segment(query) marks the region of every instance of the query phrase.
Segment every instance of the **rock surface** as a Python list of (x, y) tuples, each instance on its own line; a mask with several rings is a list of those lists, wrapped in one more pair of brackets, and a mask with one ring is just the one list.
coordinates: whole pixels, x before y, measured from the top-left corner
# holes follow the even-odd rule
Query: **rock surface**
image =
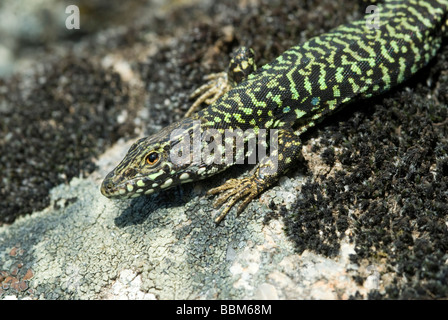
[[(255, 48), (258, 65), (268, 62), (289, 47), (362, 15), (362, 8), (353, 1), (321, 1), (308, 4), (292, 4), (288, 1), (261, 1), (225, 2), (202, 1), (142, 2), (120, 15), (119, 3), (107, 18), (101, 15), (102, 1), (92, 1), (93, 10), (79, 8), (90, 15), (78, 34), (68, 33), (56, 21), (51, 38), (41, 38), (46, 33), (39, 29), (31, 36), (34, 42), (25, 41), (27, 35), (10, 34), (2, 18), (0, 36), (10, 37), (0, 51), (14, 67), (0, 68), (5, 78), (0, 83), (0, 298), (70, 299), (373, 299), (444, 298), (448, 297), (448, 211), (447, 52), (445, 47), (433, 62), (412, 79), (386, 95), (347, 108), (326, 120), (304, 137), (303, 153), (305, 160), (275, 186), (252, 202), (238, 218), (233, 210), (219, 226), (213, 223), (212, 199), (205, 196), (207, 190), (220, 184), (227, 178), (244, 175), (248, 168), (234, 168), (211, 179), (131, 201), (109, 201), (98, 192), (101, 180), (121, 159), (133, 141), (181, 118), (191, 103), (187, 97), (201, 82), (204, 74), (225, 69), (230, 52), (240, 44)], [(62, 6), (30, 6), (28, 23), (34, 23), (42, 10), (59, 22)], [(13, 11), (15, 1), (5, 1), (0, 9), (2, 16)]]

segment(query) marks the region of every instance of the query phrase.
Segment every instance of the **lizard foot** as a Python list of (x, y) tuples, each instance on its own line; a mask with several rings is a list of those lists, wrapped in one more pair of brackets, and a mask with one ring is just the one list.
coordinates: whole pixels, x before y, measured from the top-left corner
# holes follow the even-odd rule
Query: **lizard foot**
[(215, 220), (217, 224), (224, 218), (237, 201), (242, 200), (244, 201), (237, 207), (237, 215), (239, 215), (244, 209), (257, 195), (263, 191), (262, 182), (252, 176), (247, 178), (237, 179), (231, 179), (227, 181), (221, 186), (211, 189), (207, 193), (207, 195), (213, 195), (221, 193), (214, 203), (214, 208), (223, 206), (223, 208), (219, 215)]
[(191, 116), (200, 106), (204, 102), (208, 105), (212, 104), (221, 96), (228, 91), (231, 87), (228, 80), (228, 76), (226, 72), (216, 73), (210, 74), (204, 77), (205, 80), (208, 80), (208, 82), (198, 88), (190, 95), (190, 99), (198, 97), (193, 104), (186, 113), (185, 117)]

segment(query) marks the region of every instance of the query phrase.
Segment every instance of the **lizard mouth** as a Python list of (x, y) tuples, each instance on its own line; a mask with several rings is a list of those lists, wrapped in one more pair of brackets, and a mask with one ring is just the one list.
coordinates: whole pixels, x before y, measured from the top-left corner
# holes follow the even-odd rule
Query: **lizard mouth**
[(137, 178), (130, 180), (117, 184), (113, 181), (111, 177), (106, 177), (102, 183), (100, 190), (103, 195), (109, 198), (121, 199), (125, 199), (137, 197), (144, 194), (148, 195), (153, 193), (159, 188), (157, 183), (150, 184), (150, 181), (141, 178)]

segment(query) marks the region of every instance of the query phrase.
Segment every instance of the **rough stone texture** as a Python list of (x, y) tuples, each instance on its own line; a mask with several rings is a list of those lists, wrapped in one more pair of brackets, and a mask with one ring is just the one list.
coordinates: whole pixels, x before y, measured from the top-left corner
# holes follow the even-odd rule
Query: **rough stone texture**
[[(218, 227), (213, 222), (212, 198), (205, 197), (205, 192), (228, 178), (244, 175), (248, 168), (233, 168), (209, 180), (175, 188), (159, 194), (128, 201), (110, 201), (100, 194), (99, 185), (106, 173), (114, 167), (137, 137), (155, 132), (165, 125), (181, 118), (191, 103), (187, 97), (201, 82), (204, 74), (225, 69), (231, 50), (242, 44), (254, 47), (259, 65), (271, 60), (290, 46), (360, 16), (362, 11), (355, 1), (321, 1), (294, 4), (289, 1), (249, 1), (245, 2), (181, 1), (154, 3), (129, 9), (127, 17), (112, 16), (105, 25), (91, 25), (78, 35), (57, 32), (46, 42), (47, 50), (22, 40), (16, 47), (31, 46), (34, 52), (9, 58), (20, 71), (11, 78), (0, 80), (0, 151), (2, 176), (0, 186), (0, 298), (67, 299), (309, 299), (446, 298), (448, 294), (447, 186), (448, 182), (447, 101), (447, 52), (444, 48), (431, 65), (402, 86), (383, 96), (350, 106), (326, 120), (304, 137), (303, 153), (305, 160), (274, 187), (252, 202), (238, 218), (233, 210)], [(102, 1), (93, 1), (92, 6), (101, 6)], [(23, 59), (33, 62), (23, 67)]]

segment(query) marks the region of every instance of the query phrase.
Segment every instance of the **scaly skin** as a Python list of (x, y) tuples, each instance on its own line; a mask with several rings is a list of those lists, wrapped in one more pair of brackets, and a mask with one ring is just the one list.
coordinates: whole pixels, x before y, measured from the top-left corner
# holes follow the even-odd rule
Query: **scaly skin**
[[(222, 134), (227, 130), (238, 132), (250, 129), (257, 133), (262, 129), (278, 129), (278, 148), (267, 157), (261, 158), (248, 177), (229, 180), (219, 187), (209, 190), (208, 194), (219, 194), (214, 206), (222, 206), (221, 214), (214, 221), (219, 222), (238, 201), (242, 200), (237, 212), (241, 212), (250, 201), (277, 181), (300, 157), (301, 142), (299, 136), (329, 113), (340, 109), (345, 103), (358, 101), (386, 91), (407, 79), (427, 64), (435, 55), (441, 45), (445, 30), (448, 0), (406, 1), (386, 1), (377, 5), (380, 10), (378, 29), (368, 28), (364, 19), (341, 26), (323, 35), (313, 38), (301, 45), (292, 47), (272, 62), (256, 70), (251, 50), (243, 48), (238, 51), (229, 68), (229, 75), (218, 74), (210, 77), (210, 83), (197, 90), (194, 95), (199, 96), (188, 117), (165, 128), (155, 135), (138, 140), (118, 166), (103, 181), (101, 192), (109, 198), (128, 198), (152, 193), (184, 183), (206, 178), (228, 168), (232, 164), (212, 163), (194, 157), (210, 142), (203, 137), (199, 149), (194, 149), (192, 142), (184, 151), (189, 161), (178, 163), (174, 160), (171, 151), (183, 142), (192, 141), (201, 134), (213, 129)], [(273, 167), (272, 158), (277, 158), (277, 168), (267, 173), (261, 169)], [(194, 114), (195, 109), (203, 102), (210, 103), (208, 107)], [(185, 129), (188, 135), (176, 134), (175, 129)], [(233, 145), (232, 153), (242, 150)], [(217, 155), (224, 157), (221, 148)], [(223, 148), (225, 139), (221, 139)]]

